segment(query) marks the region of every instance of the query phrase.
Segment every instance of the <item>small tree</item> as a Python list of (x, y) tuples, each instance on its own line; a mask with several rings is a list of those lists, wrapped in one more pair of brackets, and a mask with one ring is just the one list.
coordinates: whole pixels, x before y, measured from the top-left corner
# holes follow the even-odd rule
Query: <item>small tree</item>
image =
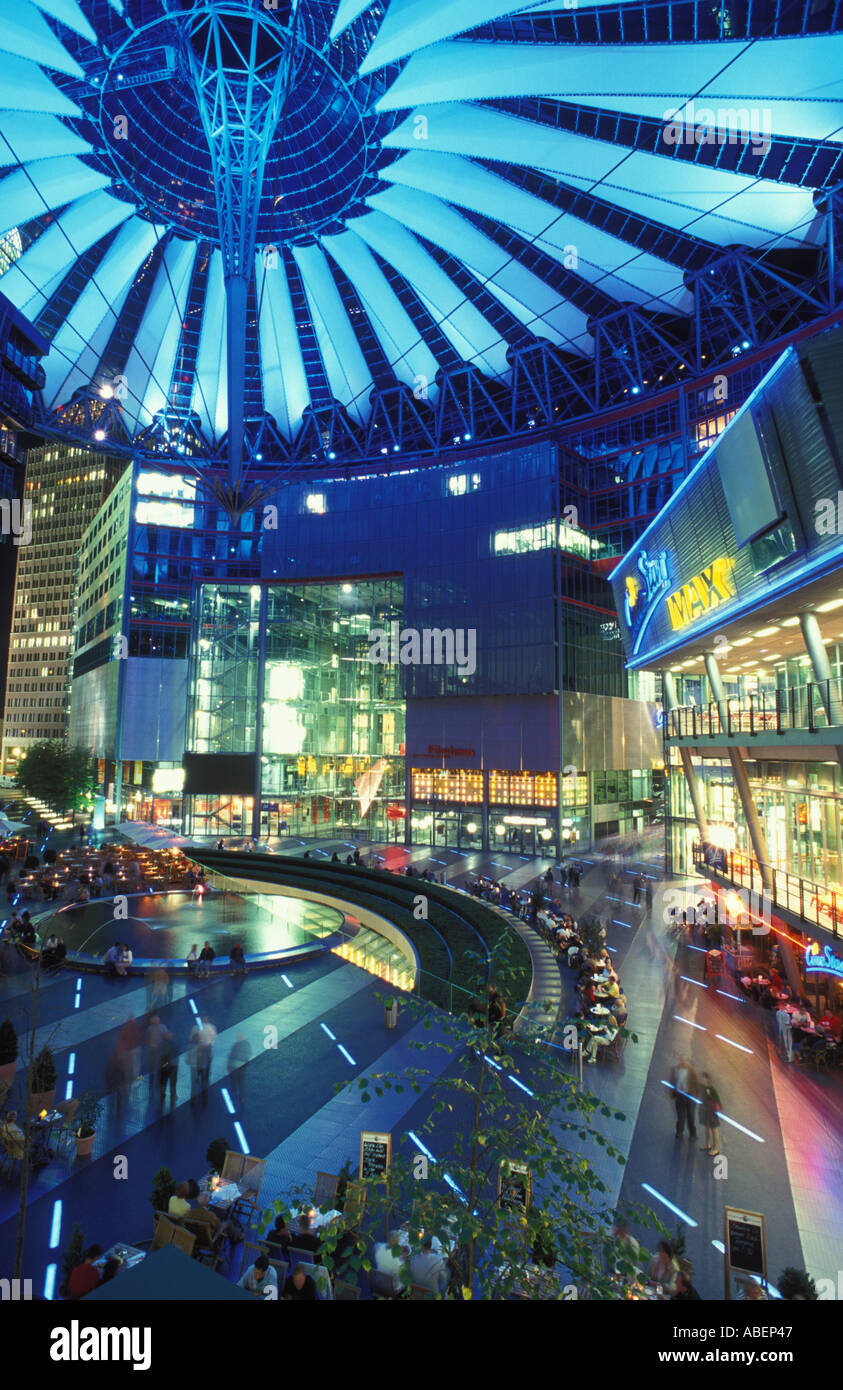
[(44, 740), (32, 745), (20, 761), (15, 776), (15, 784), (17, 788), (59, 810), (78, 810), (87, 804), (95, 786), (94, 761), (84, 749), (65, 747), (59, 740)]
[(62, 1281), (59, 1289), (60, 1297), (65, 1298), (69, 1297), (69, 1283), (72, 1273), (82, 1263), (85, 1247), (83, 1230), (79, 1222), (74, 1222), (69, 1243), (63, 1255), (62, 1266)]
[(6, 1065), (17, 1061), (19, 1051), (17, 1033), (12, 1021), (7, 1018), (0, 1023), (0, 1065)]
[(33, 1065), (31, 1090), (31, 1094), (41, 1094), (50, 1092), (55, 1089), (57, 1080), (57, 1073), (53, 1055), (50, 1049), (45, 1046), (37, 1056)]
[(170, 1198), (175, 1192), (176, 1186), (172, 1172), (165, 1166), (161, 1166), (154, 1176), (153, 1181), (153, 1187), (148, 1200), (156, 1211), (167, 1212)]

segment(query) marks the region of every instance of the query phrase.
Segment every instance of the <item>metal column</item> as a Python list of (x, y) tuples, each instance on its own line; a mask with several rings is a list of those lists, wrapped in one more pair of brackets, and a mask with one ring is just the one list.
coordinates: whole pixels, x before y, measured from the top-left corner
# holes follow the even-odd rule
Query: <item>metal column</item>
[[(708, 840), (708, 827), (698, 779), (694, 767), (690, 749), (680, 746), (679, 751), (686, 785), (693, 806), (695, 818), (702, 842)], [(662, 671), (662, 684), (666, 713), (678, 708), (678, 703), (674, 675), (669, 671)]]
[[(820, 688), (823, 705), (830, 725), (838, 727), (843, 725), (843, 707), (835, 686), (832, 672), (816, 615), (812, 612), (800, 613), (800, 625), (806, 650), (811, 660), (814, 678)], [(843, 763), (843, 748), (838, 748), (838, 757)]]
[[(741, 803), (750, 837), (759, 867), (764, 891), (772, 894), (773, 880), (766, 840), (760, 818), (750, 788), (741, 749), (731, 744), (728, 749), (734, 780)], [(712, 652), (705, 652), (704, 659), (709, 683), (720, 712), (721, 724), (728, 729), (728, 705), (717, 661)]]

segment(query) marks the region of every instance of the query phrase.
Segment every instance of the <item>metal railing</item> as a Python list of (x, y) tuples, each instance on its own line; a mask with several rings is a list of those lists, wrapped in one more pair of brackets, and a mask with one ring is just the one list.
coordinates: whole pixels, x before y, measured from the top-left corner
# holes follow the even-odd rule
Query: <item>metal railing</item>
[(769, 868), (772, 883), (769, 889), (765, 888), (757, 858), (740, 851), (729, 851), (713, 845), (704, 846), (698, 842), (693, 845), (693, 858), (695, 866), (702, 874), (714, 873), (730, 881), (735, 887), (748, 889), (761, 895), (769, 891), (771, 905), (796, 915), (809, 924), (833, 933), (837, 937), (843, 933), (843, 887), (814, 883), (780, 869)]
[(665, 728), (667, 738), (689, 737), (702, 738), (747, 735), (781, 734), (794, 730), (813, 731), (843, 727), (843, 679), (836, 677), (825, 681), (771, 691), (765, 691), (742, 698), (732, 697), (722, 702), (712, 701), (705, 705), (684, 706), (668, 711)]

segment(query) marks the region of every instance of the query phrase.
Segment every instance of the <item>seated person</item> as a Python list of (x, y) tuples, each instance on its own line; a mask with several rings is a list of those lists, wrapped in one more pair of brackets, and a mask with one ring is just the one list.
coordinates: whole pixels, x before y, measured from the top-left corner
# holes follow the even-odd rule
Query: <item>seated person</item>
[(583, 1050), (588, 1064), (596, 1064), (598, 1049), (603, 1046), (607, 1046), (614, 1042), (620, 1025), (616, 1017), (611, 1014), (604, 1019), (600, 1028), (589, 1032), (588, 1039)]
[(665, 1240), (660, 1240), (655, 1254), (648, 1265), (647, 1274), (648, 1280), (655, 1285), (661, 1285), (664, 1291), (670, 1296), (675, 1290), (676, 1282), (680, 1272), (678, 1262), (669, 1243)]
[(264, 1297), (266, 1288), (279, 1286), (275, 1269), (270, 1265), (268, 1257), (264, 1254), (260, 1254), (256, 1258), (253, 1265), (247, 1269), (238, 1282), (238, 1287), (242, 1288), (258, 1297)]
[(83, 1297), (99, 1285), (101, 1278), (100, 1270), (95, 1263), (103, 1253), (100, 1245), (92, 1245), (84, 1253), (82, 1262), (74, 1268), (70, 1275), (67, 1286), (68, 1298), (75, 1299)]
[(169, 1198), (168, 1209), (168, 1215), (179, 1221), (191, 1212), (191, 1204), (189, 1198), (189, 1184), (185, 1181), (177, 1185), (176, 1192)]
[(314, 1301), (318, 1297), (314, 1278), (308, 1273), (305, 1264), (298, 1263), (293, 1268), (284, 1285), (283, 1298), (287, 1301)]
[(612, 1229), (612, 1235), (621, 1247), (623, 1262), (634, 1262), (636, 1266), (633, 1277), (638, 1278), (641, 1272), (637, 1267), (640, 1251), (640, 1243), (631, 1235), (628, 1221), (623, 1217), (618, 1217)]
[(123, 1261), (117, 1257), (113, 1256), (107, 1259), (102, 1267), (102, 1271), (99, 1283), (104, 1284), (110, 1282), (122, 1268)]
[(294, 1238), (285, 1216), (282, 1214), (277, 1216), (273, 1227), (264, 1238), (265, 1242), (270, 1248), (272, 1258), (279, 1258), (286, 1253), (290, 1245), (294, 1243)]
[(827, 1029), (833, 1040), (838, 1044), (841, 1040), (841, 1034), (843, 1034), (843, 1020), (837, 1015), (827, 1009), (824, 1015), (820, 1020), (820, 1024)]
[(434, 1252), (432, 1237), (426, 1236), (423, 1241), (421, 1252), (410, 1258), (409, 1267), (412, 1284), (436, 1293), (446, 1294), (449, 1281), (449, 1273), (447, 1265), (442, 1255)]
[(293, 1235), (292, 1245), (297, 1249), (305, 1250), (314, 1254), (318, 1253), (320, 1245), (319, 1237), (311, 1229), (311, 1220), (308, 1212), (302, 1212), (298, 1219), (298, 1230)]
[(628, 1007), (626, 995), (622, 993), (615, 999), (610, 1007), (613, 1014), (618, 1020), (619, 1026), (623, 1026), (628, 1016)]
[(405, 1290), (406, 1286), (402, 1282), (400, 1278), (400, 1272), (406, 1265), (409, 1259), (410, 1253), (408, 1246), (400, 1246), (400, 1254), (396, 1255), (392, 1253), (392, 1247), (401, 1245), (398, 1231), (391, 1231), (388, 1236), (386, 1242), (379, 1242), (374, 1246), (375, 1268), (378, 1272), (392, 1277), (393, 1289), (394, 1293), (398, 1294)]
[(26, 1151), (25, 1146), (25, 1134), (17, 1124), (17, 1112), (10, 1109), (0, 1127), (0, 1140), (4, 1144), (7, 1154), (14, 1159), (23, 1159)]
[(106, 952), (104, 956), (104, 962), (106, 965), (108, 975), (117, 976), (117, 965), (121, 958), (122, 954), (122, 944), (116, 941)]
[(701, 1296), (692, 1284), (690, 1277), (681, 1271), (676, 1275), (676, 1283), (675, 1290), (671, 1297), (671, 1301), (700, 1301)]

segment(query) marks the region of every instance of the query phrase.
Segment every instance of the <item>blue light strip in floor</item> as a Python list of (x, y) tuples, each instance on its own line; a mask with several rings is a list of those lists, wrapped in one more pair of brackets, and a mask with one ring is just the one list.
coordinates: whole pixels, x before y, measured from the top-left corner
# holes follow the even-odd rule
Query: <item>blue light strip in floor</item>
[(43, 1295), (44, 1299), (49, 1301), (53, 1300), (54, 1296), (57, 1271), (57, 1264), (53, 1263), (48, 1265), (46, 1269), (43, 1290)]
[(343, 1054), (351, 1065), (356, 1066), (355, 1060), (343, 1045), (338, 1044), (339, 1051)]
[(285, 974), (282, 974), (281, 977), (286, 986), (291, 989), (293, 988), (293, 984)]
[(735, 995), (725, 990), (718, 989), (716, 992), (724, 996), (742, 1003), (746, 1003), (746, 1000), (740, 996)]
[(68, 1059), (68, 1076), (73, 1076), (75, 1072), (76, 1056), (76, 1052), (70, 1052)]
[(336, 1037), (327, 1025), (323, 1022), (319, 1025), (322, 1029), (331, 1040), (335, 1042), (337, 1041)]
[(449, 1174), (443, 1172), (443, 1178), (457, 1195), (464, 1204), (467, 1204), (467, 1199), (459, 1187)]
[(626, 901), (625, 899), (606, 894), (606, 899), (610, 901), (620, 902), (622, 903)]
[(74, 1083), (72, 1079), (69, 1079), (66, 1084), (65, 1095), (65, 1101), (72, 1099), (73, 1093)]
[(708, 954), (707, 953), (706, 948), (702, 948), (697, 946), (686, 943), (688, 949)]
[(508, 1074), (509, 1079), (524, 1092), (530, 1096), (533, 1097), (535, 1093), (531, 1090), (513, 1075), (512, 1074)]
[(668, 1081), (662, 1079), (661, 1084), (667, 1088), (672, 1090), (699, 1105), (702, 1103), (700, 1099), (685, 1092)]
[(221, 1088), (221, 1094), (227, 1109), (230, 1114), (235, 1114), (235, 1109), (229, 1093), (226, 1088)]
[(701, 1031), (708, 1031), (705, 1027), (683, 1017), (678, 1015), (673, 1015), (674, 1019), (688, 1025)]
[(630, 930), (632, 925), (618, 919), (612, 919), (613, 924), (622, 926)]
[(248, 1155), (250, 1150), (240, 1123), (236, 1121), (234, 1124), (234, 1128), (241, 1146), (242, 1152)]
[(668, 1200), (664, 1195), (660, 1193), (650, 1185), (646, 1183), (642, 1183), (642, 1187), (653, 1197), (664, 1205), (679, 1218), (691, 1227), (696, 1228), (699, 1224), (691, 1218), (688, 1214)]
[(681, 975), (680, 978), (685, 981), (693, 984), (699, 987), (703, 988), (707, 988), (707, 985), (703, 982), (697, 981), (687, 976)]
[(57, 1248), (60, 1240), (62, 1220), (62, 1199), (54, 1201), (51, 1223), (49, 1246), (51, 1250)]

